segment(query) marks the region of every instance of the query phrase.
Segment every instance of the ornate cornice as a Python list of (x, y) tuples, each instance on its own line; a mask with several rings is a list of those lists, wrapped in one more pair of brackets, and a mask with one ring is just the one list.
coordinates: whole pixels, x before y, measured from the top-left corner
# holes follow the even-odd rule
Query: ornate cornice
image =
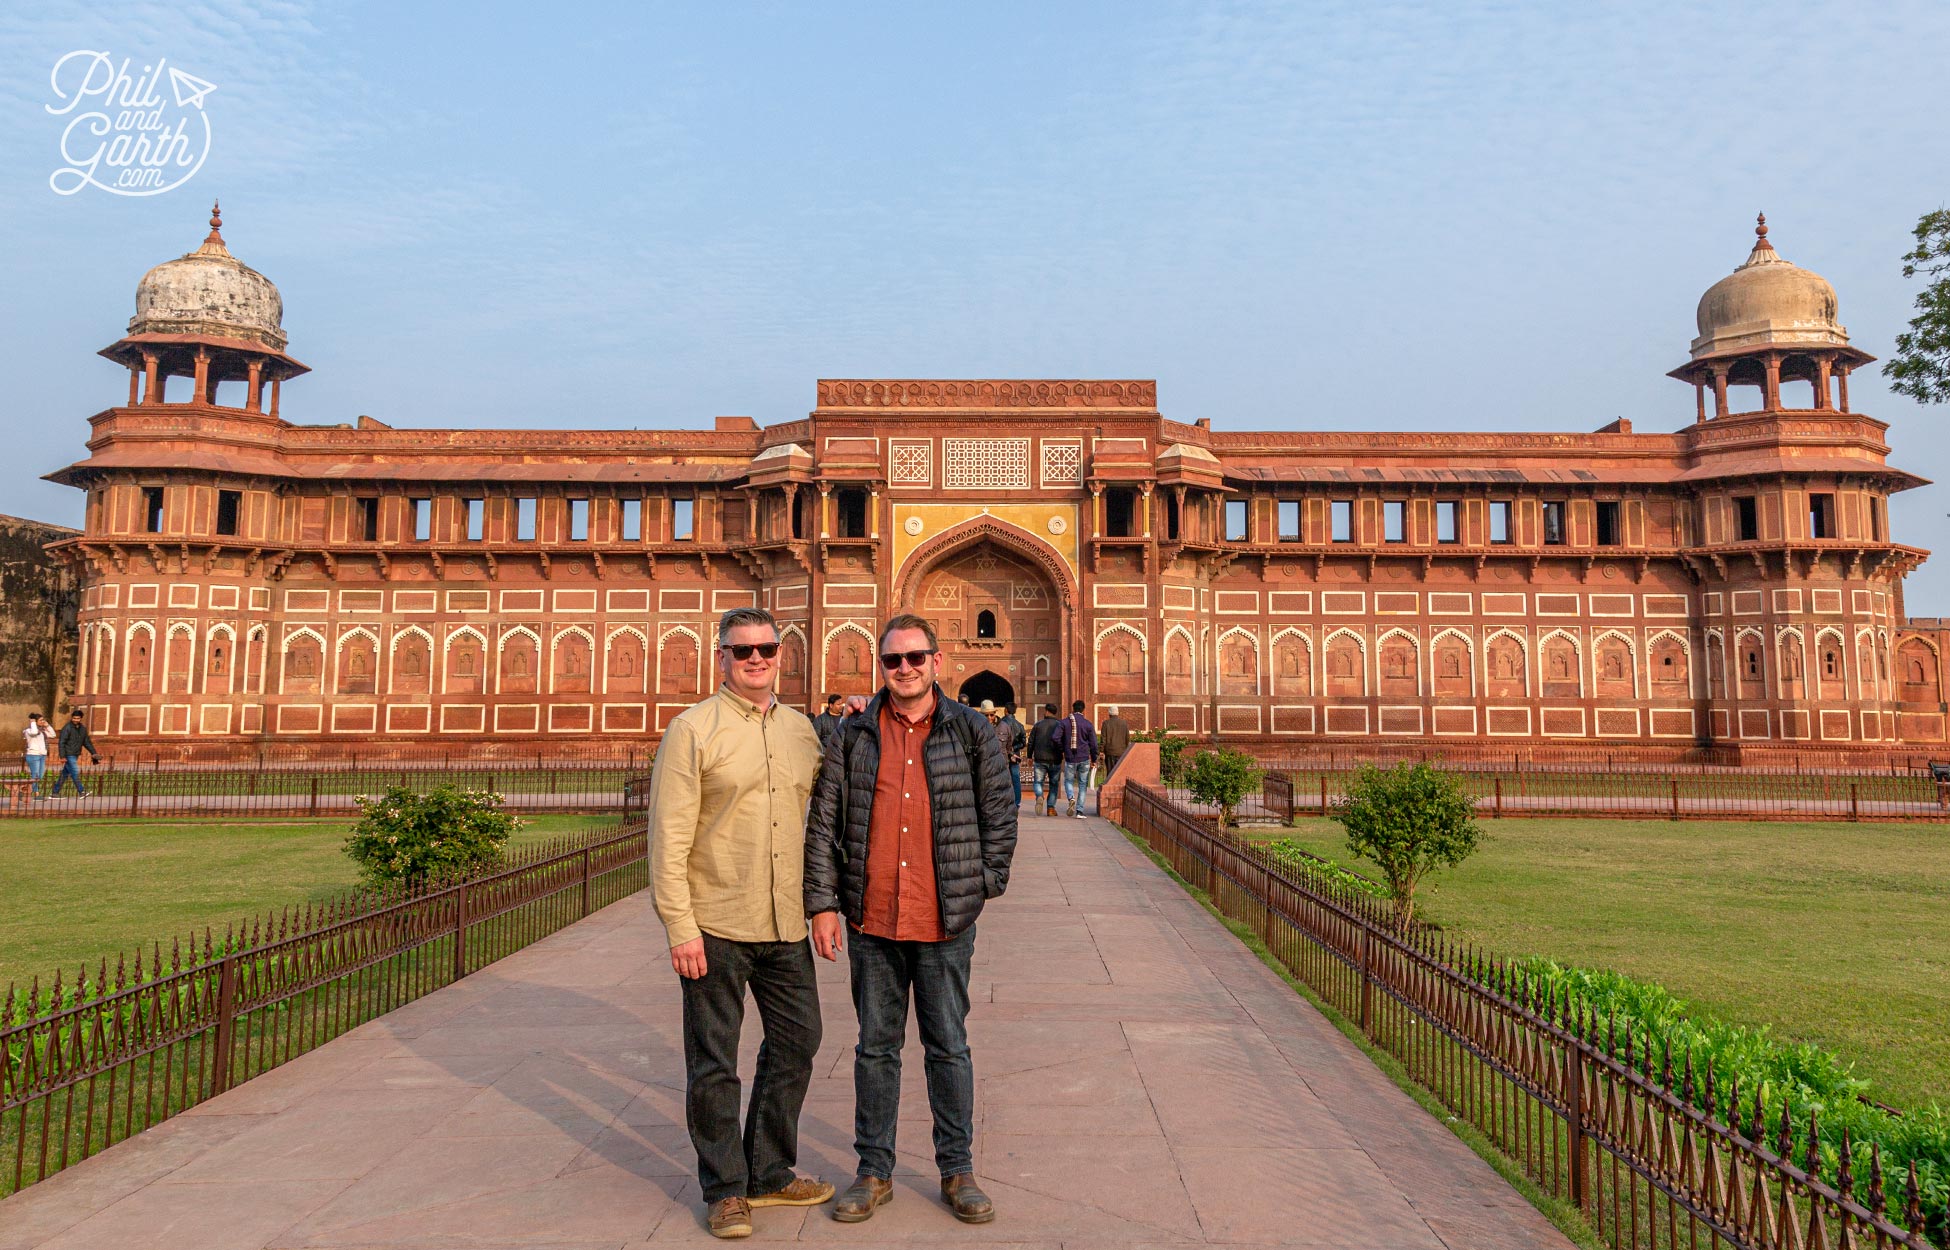
[(1153, 410), (1156, 406), (1155, 380), (986, 380), (822, 379), (816, 384), (820, 409), (892, 409), (915, 408), (958, 409), (997, 409), (1020, 408)]

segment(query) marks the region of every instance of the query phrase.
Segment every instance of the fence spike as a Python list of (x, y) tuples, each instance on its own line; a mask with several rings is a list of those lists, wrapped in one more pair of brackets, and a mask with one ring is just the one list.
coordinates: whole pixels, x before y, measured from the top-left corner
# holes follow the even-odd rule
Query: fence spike
[(1804, 1159), (1804, 1170), (1811, 1179), (1819, 1180), (1821, 1167), (1820, 1140), (1818, 1126), (1818, 1110), (1812, 1107), (1809, 1112), (1809, 1127)]
[(1688, 1106), (1696, 1105), (1696, 1093), (1694, 1077), (1692, 1052), (1690, 1045), (1685, 1048), (1684, 1057), (1682, 1092), (1684, 1100)]
[(1792, 1163), (1793, 1127), (1790, 1109), (1785, 1099), (1782, 1104), (1776, 1150), (1777, 1157), (1785, 1163)]
[(1607, 1011), (1607, 1031), (1606, 1052), (1608, 1057), (1616, 1059), (1618, 1053), (1616, 1019), (1616, 1010), (1614, 1006)]
[(1879, 1141), (1871, 1139), (1870, 1183), (1867, 1196), (1869, 1208), (1874, 1215), (1881, 1217), (1886, 1213), (1886, 1197), (1884, 1189), (1884, 1175), (1880, 1155)]
[(181, 947), (180, 938), (172, 936), (172, 947), (170, 965), (172, 971), (181, 971)]
[(1905, 1216), (1905, 1224), (1913, 1242), (1919, 1245), (1928, 1244), (1922, 1241), (1922, 1223), (1921, 1194), (1916, 1160), (1912, 1157), (1909, 1161), (1906, 1185)]
[(1844, 1125), (1841, 1142), (1836, 1187), (1844, 1197), (1853, 1197), (1854, 1181), (1852, 1165), (1852, 1140), (1848, 1127)]
[(1704, 1111), (1709, 1121), (1718, 1120), (1718, 1107), (1715, 1086), (1715, 1069), (1709, 1060), (1704, 1066)]
[(1662, 1048), (1661, 1077), (1660, 1082), (1661, 1086), (1669, 1090), (1673, 1084), (1673, 1067), (1671, 1041), (1670, 1035), (1662, 1039)]
[(1766, 1139), (1762, 1088), (1763, 1082), (1757, 1081), (1755, 1085), (1749, 1133), (1749, 1139), (1757, 1146), (1765, 1146)]

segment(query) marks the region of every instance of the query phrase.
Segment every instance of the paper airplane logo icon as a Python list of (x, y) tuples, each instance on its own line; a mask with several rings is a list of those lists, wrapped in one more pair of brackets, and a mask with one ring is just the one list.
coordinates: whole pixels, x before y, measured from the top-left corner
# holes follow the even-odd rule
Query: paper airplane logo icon
[(171, 66), (169, 70), (172, 86), (178, 106), (202, 108), (205, 96), (216, 89), (216, 85)]

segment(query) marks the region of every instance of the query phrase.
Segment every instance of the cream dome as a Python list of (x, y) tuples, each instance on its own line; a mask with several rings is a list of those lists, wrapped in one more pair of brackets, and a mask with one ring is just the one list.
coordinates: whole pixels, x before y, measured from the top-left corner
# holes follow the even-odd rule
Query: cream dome
[(288, 342), (281, 328), (282, 304), (280, 292), (270, 280), (232, 256), (220, 236), (220, 210), (213, 205), (210, 233), (197, 250), (152, 268), (138, 284), (135, 315), (128, 324), (130, 336), (158, 334), (228, 338), (260, 344), (281, 353)]
[(1836, 321), (1837, 301), (1833, 287), (1819, 275), (1783, 260), (1768, 241), (1764, 214), (1756, 228), (1757, 239), (1747, 261), (1704, 293), (1696, 310), (1699, 335), (1690, 346), (1692, 360), (1751, 352), (1769, 347), (1848, 347), (1847, 331)]

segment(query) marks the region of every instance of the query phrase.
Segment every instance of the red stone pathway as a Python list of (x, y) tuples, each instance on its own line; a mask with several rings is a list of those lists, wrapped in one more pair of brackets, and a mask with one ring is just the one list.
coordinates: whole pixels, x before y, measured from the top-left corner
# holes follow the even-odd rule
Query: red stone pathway
[[(756, 1238), (860, 1246), (929, 1241), (1087, 1248), (1241, 1243), (1393, 1250), (1569, 1246), (1541, 1216), (1102, 820), (1026, 819), (1012, 889), (981, 920), (970, 1026), (978, 1077), (977, 1167), (1000, 1212), (990, 1226), (959, 1226), (937, 1200), (918, 1040), (908, 1048), (896, 1200), (864, 1225), (836, 1225), (823, 1208), (759, 1210)], [(683, 1118), (681, 1037), (674, 981), (647, 894), (639, 894), (487, 969), (0, 1204), (0, 1250), (392, 1248), (611, 1250), (653, 1243), (707, 1243)], [(851, 1014), (842, 965), (821, 965), (828, 1034), (803, 1119), (801, 1170), (842, 1183), (851, 1174)]]

